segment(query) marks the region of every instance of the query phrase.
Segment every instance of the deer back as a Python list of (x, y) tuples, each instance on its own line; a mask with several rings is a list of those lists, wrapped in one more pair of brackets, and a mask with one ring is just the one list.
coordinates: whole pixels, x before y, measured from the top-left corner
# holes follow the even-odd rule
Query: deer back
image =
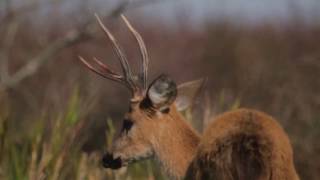
[(242, 109), (225, 113), (217, 117), (208, 127), (205, 131), (199, 145), (195, 157), (189, 167), (187, 174), (187, 179), (208, 179), (231, 180), (235, 179), (244, 180), (294, 180), (299, 179), (294, 168), (292, 147), (286, 134), (279, 124), (271, 117), (263, 113), (254, 110)]

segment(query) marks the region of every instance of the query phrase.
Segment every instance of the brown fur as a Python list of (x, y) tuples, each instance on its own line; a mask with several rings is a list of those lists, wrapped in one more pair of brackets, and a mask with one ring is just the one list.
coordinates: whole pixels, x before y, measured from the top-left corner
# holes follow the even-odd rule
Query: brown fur
[(294, 180), (299, 179), (296, 173), (293, 162), (293, 152), (288, 137), (278, 123), (271, 117), (263, 113), (254, 110), (242, 109), (225, 113), (216, 118), (205, 131), (202, 138), (195, 157), (189, 167), (186, 179), (206, 179), (229, 180), (237, 179), (242, 180)]
[(155, 155), (168, 175), (173, 179), (179, 177), (184, 176), (185, 172), (193, 158), (196, 152), (196, 150), (200, 141), (200, 136), (187, 124), (182, 116), (175, 108), (171, 108), (171, 110), (165, 119), (163, 119), (163, 130), (157, 132), (157, 138), (154, 142)]
[(124, 159), (140, 159), (137, 157), (145, 157), (151, 154), (155, 155), (155, 156), (169, 176), (173, 178), (182, 177), (184, 174), (195, 154), (197, 146), (200, 141), (200, 137), (184, 120), (183, 116), (178, 112), (174, 106), (171, 107), (169, 112), (158, 114), (151, 109), (147, 108), (142, 110), (138, 103), (131, 106), (131, 112), (126, 115), (126, 119), (130, 119), (134, 125), (128, 134), (121, 132), (119, 136), (114, 143), (113, 152), (116, 157), (120, 156)]
[(114, 144), (113, 153), (125, 159), (130, 159), (140, 157), (150, 157), (150, 154), (154, 155), (159, 161), (166, 172), (171, 179), (180, 179), (185, 176), (188, 179), (203, 179), (232, 180), (236, 179), (241, 180), (295, 180), (299, 179), (294, 168), (292, 149), (288, 137), (278, 123), (271, 117), (263, 113), (253, 110), (241, 109), (225, 113), (215, 118), (212, 122), (206, 129), (202, 137), (199, 136), (184, 119), (180, 112), (178, 112), (174, 104), (171, 106), (169, 111), (165, 113), (160, 113), (148, 108), (141, 108), (141, 105), (134, 103), (125, 118), (132, 120), (135, 127), (131, 130), (131, 134), (125, 135), (121, 134)]

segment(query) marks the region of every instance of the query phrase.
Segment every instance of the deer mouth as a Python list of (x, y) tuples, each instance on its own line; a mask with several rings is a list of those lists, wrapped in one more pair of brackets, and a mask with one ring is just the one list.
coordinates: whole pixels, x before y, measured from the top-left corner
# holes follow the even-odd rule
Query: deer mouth
[(115, 156), (115, 155), (111, 153), (107, 153), (103, 156), (102, 160), (102, 164), (104, 168), (117, 169), (119, 169), (133, 163), (143, 160), (147, 159), (153, 155), (153, 153), (148, 153), (141, 156), (138, 156), (134, 158), (125, 158), (121, 156)]
[(117, 169), (121, 168), (121, 167), (125, 166), (125, 164), (120, 157), (113, 158), (115, 157), (110, 153), (108, 153), (104, 155), (102, 159), (102, 164), (104, 168)]

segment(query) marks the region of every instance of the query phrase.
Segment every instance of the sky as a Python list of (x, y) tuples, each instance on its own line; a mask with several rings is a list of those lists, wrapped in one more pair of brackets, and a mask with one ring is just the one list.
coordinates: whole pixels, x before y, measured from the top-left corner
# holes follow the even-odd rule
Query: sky
[[(206, 21), (226, 19), (241, 23), (245, 22), (250, 23), (254, 23), (267, 20), (285, 22), (289, 19), (298, 14), (300, 18), (303, 17), (306, 22), (310, 24), (320, 24), (320, 0), (152, 0), (158, 2), (154, 3), (149, 3), (138, 8), (130, 9), (128, 13), (132, 13), (144, 18), (144, 20), (155, 21), (163, 21), (169, 25), (173, 25), (180, 22), (181, 18), (196, 25), (200, 25)], [(84, 5), (89, 13), (108, 11), (116, 7), (119, 2), (128, 0), (39, 0), (40, 2), (47, 1), (58, 1), (63, 2), (62, 7), (68, 12), (72, 10), (76, 11), (77, 5), (83, 6)], [(10, 0), (16, 2), (21, 2), (25, 3), (32, 0)], [(0, 0), (0, 6), (3, 5), (4, 0)], [(130, 0), (133, 1), (142, 1), (140, 0)]]
[[(200, 24), (204, 21), (211, 20), (227, 19), (235, 21), (254, 23), (265, 20), (277, 21), (284, 22), (291, 18), (294, 14), (304, 18), (307, 23), (320, 23), (320, 0), (162, 0), (164, 1), (158, 0), (158, 2), (153, 4), (149, 4), (133, 10), (130, 10), (151, 21), (158, 20), (163, 20), (169, 23), (174, 24), (181, 19), (180, 15), (186, 16), (187, 20), (193, 23)], [(98, 4), (102, 9), (107, 8), (111, 8), (115, 6), (114, 0), (95, 0), (94, 4)], [(177, 18), (177, 11), (180, 16)]]

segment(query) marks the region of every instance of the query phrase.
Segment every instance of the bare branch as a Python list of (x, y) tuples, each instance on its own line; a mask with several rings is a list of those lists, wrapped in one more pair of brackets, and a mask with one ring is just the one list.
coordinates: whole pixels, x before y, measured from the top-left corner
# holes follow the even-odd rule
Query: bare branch
[(2, 81), (1, 87), (5, 89), (14, 87), (24, 79), (29, 77), (35, 73), (39, 68), (40, 67), (50, 59), (54, 57), (59, 51), (76, 43), (81, 40), (82, 40), (83, 36), (82, 32), (70, 32), (64, 37), (60, 39), (53, 43), (49, 46), (43, 51), (35, 57), (29, 60), (28, 63), (19, 70), (12, 76), (7, 78), (6, 81)]
[(0, 49), (0, 83), (7, 80), (7, 79), (9, 75), (8, 59), (9, 59), (8, 54), (11, 47), (14, 41), (18, 27), (19, 23), (18, 21), (13, 21), (13, 22), (9, 24), (7, 29), (7, 33), (3, 42), (3, 47), (1, 51)]
[[(53, 59), (60, 51), (75, 44), (80, 41), (87, 39), (93, 35), (96, 32), (97, 28), (93, 21), (88, 21), (82, 31), (76, 30), (71, 31), (61, 38), (57, 40), (47, 47), (40, 53), (34, 57), (29, 60), (28, 59), (28, 63), (10, 77), (6, 78), (6, 80), (0, 83), (0, 90), (3, 90), (13, 88), (22, 81), (36, 73), (42, 65)], [(119, 8), (116, 9), (107, 15), (104, 15), (110, 18), (114, 17), (122, 13), (128, 8), (136, 8), (149, 3), (160, 2), (160, 0), (141, 0), (137, 1), (129, 1), (130, 3), (127, 1), (122, 2), (119, 6), (123, 6), (119, 12)], [(28, 6), (31, 8), (34, 6)], [(116, 14), (115, 11), (118, 11)]]

